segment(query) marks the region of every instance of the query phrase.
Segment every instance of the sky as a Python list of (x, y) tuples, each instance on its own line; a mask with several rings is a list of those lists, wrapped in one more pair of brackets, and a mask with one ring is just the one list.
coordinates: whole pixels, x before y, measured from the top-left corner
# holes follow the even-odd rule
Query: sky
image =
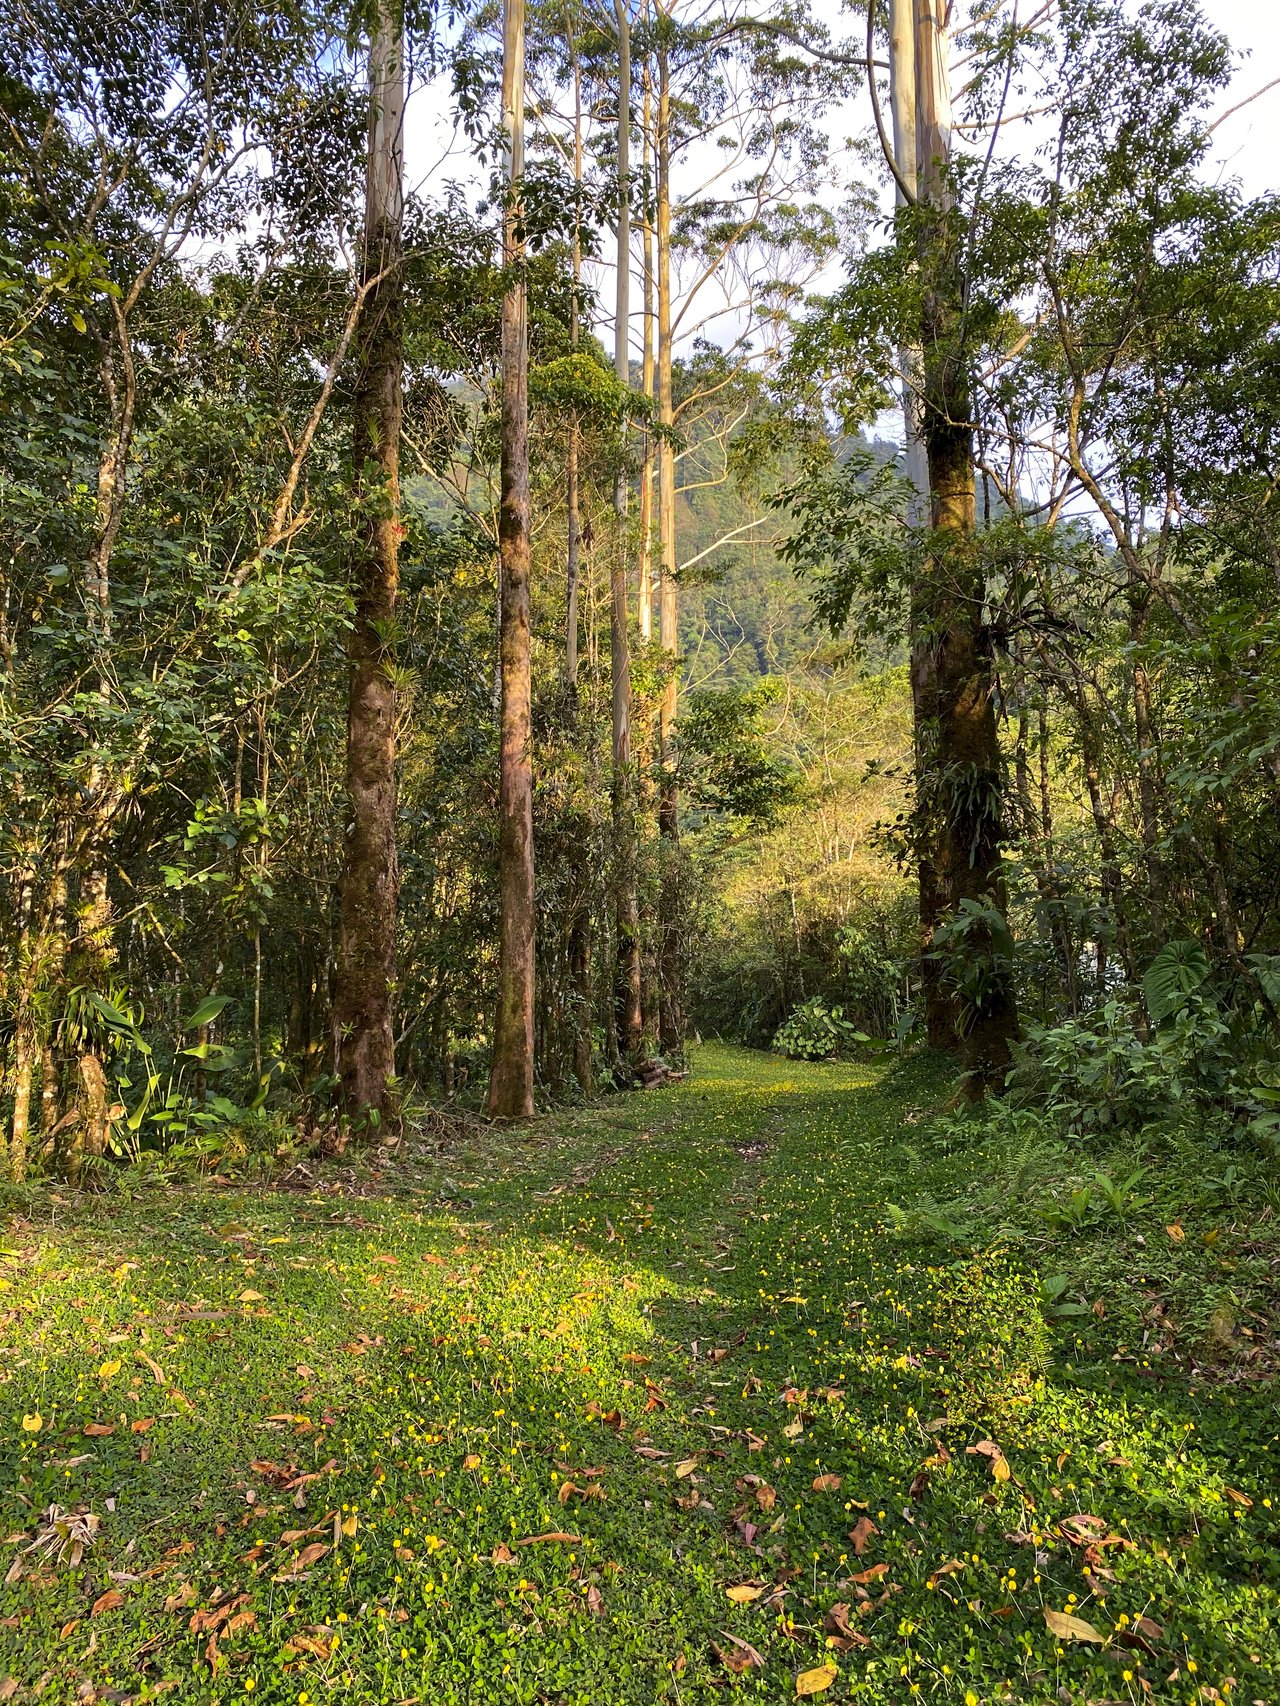
[[(1237, 178), (1249, 197), (1280, 190), (1280, 24), (1276, 0), (1201, 0), (1207, 20), (1226, 35), (1236, 53), (1237, 65), (1232, 86), (1215, 111), (1229, 114), (1215, 131), (1206, 171), (1215, 178)], [(430, 196), (440, 194), (450, 179), (467, 186), (475, 197), (482, 196), (488, 184), (488, 170), (477, 164), (466, 138), (454, 129), (447, 81), (418, 89), (410, 99), (406, 127), (406, 175), (410, 184)], [(861, 91), (831, 110), (827, 123), (832, 142), (837, 152), (846, 137), (870, 131), (870, 108)], [(861, 35), (861, 21), (843, 8), (839, 0), (816, 0), (815, 10), (838, 36)], [(606, 345), (613, 341), (607, 313), (613, 294), (612, 265), (595, 269), (602, 310), (600, 329)], [(639, 323), (639, 279), (633, 275), (632, 343), (638, 355)], [(817, 282), (827, 289), (838, 283), (838, 266)], [(886, 210), (893, 201), (887, 176), (882, 192)], [(826, 199), (838, 199), (841, 190), (834, 180)], [(720, 327), (721, 338), (731, 334), (732, 318)], [(1019, 135), (1010, 134), (1013, 146), (1024, 146)], [(1274, 80), (1277, 85), (1250, 99)], [(607, 252), (611, 243), (606, 234), (602, 248)]]

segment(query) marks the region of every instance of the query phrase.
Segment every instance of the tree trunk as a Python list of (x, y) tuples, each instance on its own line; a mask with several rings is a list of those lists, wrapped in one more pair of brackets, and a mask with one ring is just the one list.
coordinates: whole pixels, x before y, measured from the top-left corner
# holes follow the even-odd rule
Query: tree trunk
[(677, 608), (675, 514), (675, 451), (670, 432), (673, 425), (670, 152), (671, 104), (669, 58), (665, 44), (657, 49), (658, 85), (656, 151), (657, 416), (661, 434), (657, 449), (658, 483), (658, 526), (660, 545), (659, 637), (668, 672), (658, 710), (659, 826), (661, 845), (661, 891), (659, 905), (659, 1041), (663, 1054), (679, 1055), (683, 1048), (684, 1028), (681, 864), (678, 837), (678, 791), (675, 764), (674, 737), (677, 702), (678, 612)]
[(523, 169), (524, 72), (525, 42), (523, 0), (505, 0), (502, 100), (508, 139), (508, 204), (504, 215), (503, 252), (506, 286), (502, 304), (501, 484), (499, 534), (501, 576), (499, 654), (501, 688), (500, 733), (499, 867), (500, 906), (499, 989), (488, 1103), (491, 1118), (522, 1118), (533, 1114), (534, 1048), (534, 882), (532, 800), (530, 610), (530, 507), (527, 400), (527, 307), (523, 241), (516, 198)]
[[(627, 526), (628, 491), (625, 464), (620, 458), (614, 485), (617, 538), (610, 565), (610, 610), (612, 774), (611, 798), (615, 870), (616, 918), (616, 1020), (619, 1052), (625, 1060), (637, 1060), (643, 1046), (640, 940), (636, 879), (636, 825), (631, 733), (631, 690), (627, 588), (628, 544)], [(629, 328), (630, 238), (630, 39), (626, 0), (614, 0), (619, 37), (619, 70), (617, 136), (619, 184), (617, 219), (617, 284), (615, 325), (615, 374), (620, 385), (630, 390)]]
[[(1002, 1082), (1018, 1023), (1011, 971), (999, 949), (1007, 904), (1001, 870), (1003, 775), (996, 723), (994, 662), (984, 620), (984, 578), (974, 536), (976, 527), (972, 429), (963, 323), (964, 295), (956, 218), (948, 178), (951, 129), (944, 0), (916, 0), (915, 65), (918, 182), (921, 211), (919, 262), (922, 271), (923, 439), (927, 458), (932, 542), (914, 591), (912, 677), (917, 753), (917, 815), (926, 1027), (931, 1041), (958, 1052), (973, 1094)], [(998, 930), (979, 920), (939, 945), (938, 928), (981, 914), (998, 915)]]
[(362, 282), (369, 288), (359, 334), (352, 455), (362, 511), (353, 571), (354, 619), (347, 645), (349, 672), (347, 782), (349, 822), (341, 881), (336, 986), (333, 1021), (334, 1053), (344, 1109), (351, 1118), (394, 1119), (394, 1013), (398, 879), (396, 852), (395, 698), (391, 631), (398, 599), (398, 545), (401, 528), (398, 459), (402, 408), (403, 312), (402, 280), (404, 45), (393, 0), (380, 0), (370, 45), (370, 112)]

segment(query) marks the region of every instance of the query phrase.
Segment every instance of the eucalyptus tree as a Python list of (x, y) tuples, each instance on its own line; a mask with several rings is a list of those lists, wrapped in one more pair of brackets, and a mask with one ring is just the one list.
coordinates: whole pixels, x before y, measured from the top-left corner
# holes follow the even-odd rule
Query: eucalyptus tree
[(373, 13), (368, 51), (369, 118), (360, 281), (365, 300), (356, 342), (352, 450), (359, 515), (355, 523), (354, 616), (347, 647), (349, 660), (347, 783), (349, 818), (341, 881), (334, 1015), (334, 1061), (348, 1115), (385, 1122), (392, 1114), (391, 1084), (394, 1077), (397, 898), (394, 630), (399, 590), (400, 489), (399, 465), (404, 359), (402, 252), (404, 193), (405, 37), (397, 0), (378, 0)]

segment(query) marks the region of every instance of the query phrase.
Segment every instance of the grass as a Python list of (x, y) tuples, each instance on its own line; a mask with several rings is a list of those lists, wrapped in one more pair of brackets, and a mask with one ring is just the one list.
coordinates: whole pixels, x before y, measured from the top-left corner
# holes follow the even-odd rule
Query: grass
[[(686, 1084), (508, 1133), (484, 1133), (447, 1158), (419, 1153), (360, 1177), (322, 1171), (307, 1191), (210, 1185), (88, 1198), (48, 1189), (30, 1195), (3, 1235), (1, 1401), (0, 1698), (27, 1701), (499, 1702), (598, 1706), (790, 1699), (813, 1686), (823, 1701), (1277, 1701), (1280, 1568), (1274, 1389), (1249, 1341), (1210, 1372), (1172, 1327), (1141, 1345), (1155, 1287), (1166, 1324), (1207, 1287), (1266, 1288), (1220, 1264), (1275, 1263), (1238, 1201), (1208, 1224), (1172, 1211), (1168, 1167), (1146, 1201), (1056, 1228), (1038, 1214), (1054, 1168), (952, 1123), (936, 1141), (923, 1115), (941, 1093), (926, 1066), (802, 1065), (706, 1046)], [(959, 1251), (994, 1242), (1010, 1251), (966, 1263), (1007, 1302), (1009, 1274), (1061, 1272), (1084, 1312), (1055, 1316), (1048, 1371), (1027, 1367), (985, 1410), (957, 1404), (965, 1372), (941, 1358)], [(99, 1520), (79, 1564), (27, 1549), (52, 1504)], [(970, 1308), (957, 1344), (981, 1339), (983, 1310)], [(1017, 1373), (1021, 1329), (1001, 1351)]]

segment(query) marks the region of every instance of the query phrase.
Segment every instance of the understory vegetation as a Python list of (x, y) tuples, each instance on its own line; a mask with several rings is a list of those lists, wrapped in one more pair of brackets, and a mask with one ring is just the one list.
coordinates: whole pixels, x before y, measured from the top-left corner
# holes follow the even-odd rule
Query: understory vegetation
[(478, 1125), (290, 1176), (269, 1192), (226, 1185), (173, 1194), (138, 1185), (95, 1203), (34, 1187), (4, 1249), (9, 1373), (1, 1448), (11, 1508), (0, 1638), (10, 1697), (181, 1699), (640, 1702), (794, 1698), (799, 1680), (834, 1700), (1270, 1699), (1280, 1623), (1273, 1388), (1280, 1261), (1273, 1176), (1231, 1150), (1111, 1133), (1083, 1144), (943, 1113), (947, 1082), (925, 1066), (801, 1064), (708, 1045), (686, 1083), (610, 1110), (542, 1119), (514, 1142)]

